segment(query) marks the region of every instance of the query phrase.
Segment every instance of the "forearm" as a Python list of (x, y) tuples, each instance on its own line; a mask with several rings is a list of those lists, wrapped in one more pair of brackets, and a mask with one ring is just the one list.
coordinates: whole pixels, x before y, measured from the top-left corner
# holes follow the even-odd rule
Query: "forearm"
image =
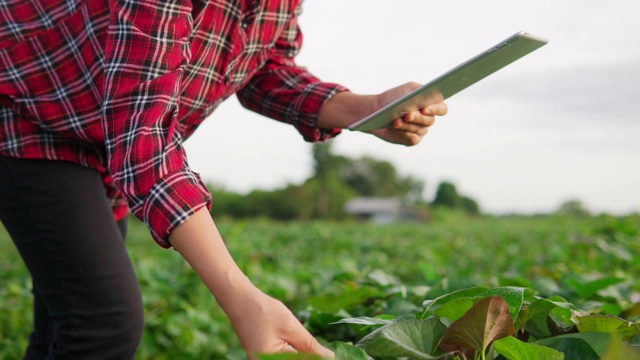
[(333, 96), (322, 108), (318, 116), (317, 127), (325, 129), (334, 128), (345, 128), (357, 121), (374, 112), (378, 106), (376, 96), (372, 95), (360, 95), (347, 91), (343, 91)]
[(194, 269), (211, 292), (228, 316), (232, 317), (234, 297), (242, 293), (255, 290), (249, 279), (244, 275), (232, 258), (211, 216), (206, 208), (199, 211), (178, 227), (171, 234), (169, 239), (174, 249), (180, 253)]
[(258, 353), (290, 352), (294, 350), (332, 357), (333, 353), (321, 346), (283, 304), (259, 291), (240, 270), (229, 253), (208, 211), (204, 209), (199, 211), (182, 224), (173, 230), (169, 238), (172, 245), (193, 267), (214, 296), (231, 321), (242, 345), (251, 360), (255, 360)]

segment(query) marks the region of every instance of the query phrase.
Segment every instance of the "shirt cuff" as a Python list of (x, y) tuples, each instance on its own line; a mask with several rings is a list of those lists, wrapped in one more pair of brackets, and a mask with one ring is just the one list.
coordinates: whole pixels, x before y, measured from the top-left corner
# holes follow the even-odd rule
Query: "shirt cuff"
[(305, 141), (312, 142), (324, 141), (334, 137), (341, 133), (341, 129), (336, 128), (332, 129), (320, 129), (316, 127), (319, 113), (322, 107), (336, 94), (343, 91), (348, 91), (348, 89), (340, 85), (331, 83), (314, 83), (307, 86), (301, 95), (296, 98), (289, 108), (285, 116), (285, 122), (292, 123), (294, 126), (303, 137)]
[(171, 244), (168, 240), (169, 235), (176, 227), (184, 222), (199, 210), (205, 207), (210, 210), (212, 203), (211, 195), (198, 174), (187, 169), (167, 175), (157, 182), (151, 189), (142, 207), (140, 216), (149, 228), (152, 236), (158, 245), (164, 248), (170, 248)]

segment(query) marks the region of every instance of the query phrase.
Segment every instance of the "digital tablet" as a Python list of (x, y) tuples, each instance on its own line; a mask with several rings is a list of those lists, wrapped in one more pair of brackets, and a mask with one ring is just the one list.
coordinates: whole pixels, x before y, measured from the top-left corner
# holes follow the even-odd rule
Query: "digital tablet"
[(541, 47), (546, 44), (548, 40), (523, 32), (518, 32), (505, 40), (465, 62), (456, 67), (430, 82), (384, 107), (363, 119), (349, 126), (348, 130), (359, 131), (374, 130), (387, 126), (394, 120), (400, 118), (409, 112), (420, 110), (420, 106), (428, 102), (430, 98), (446, 99), (513, 62)]

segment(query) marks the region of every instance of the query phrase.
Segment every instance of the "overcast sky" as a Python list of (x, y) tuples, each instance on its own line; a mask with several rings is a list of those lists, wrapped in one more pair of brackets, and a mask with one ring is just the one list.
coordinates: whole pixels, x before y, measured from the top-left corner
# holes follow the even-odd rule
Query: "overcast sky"
[[(439, 119), (420, 145), (409, 147), (387, 144), (369, 135), (347, 131), (334, 140), (336, 152), (353, 157), (368, 155), (393, 162), (401, 173), (424, 179), (427, 185), (426, 196), (431, 199), (438, 183), (443, 180), (454, 181), (460, 192), (477, 200), (485, 211), (496, 213), (519, 212), (529, 213), (554, 210), (567, 199), (579, 199), (593, 212), (626, 213), (640, 209), (640, 0), (483, 0), (306, 0), (300, 22), (306, 42), (297, 61), (323, 80), (340, 83), (359, 93), (377, 93), (409, 81), (426, 82), (518, 31), (523, 30), (551, 40), (546, 46), (448, 100), (449, 114)], [(223, 104), (186, 143), (191, 165), (205, 180), (242, 192), (257, 188), (268, 189), (302, 181), (311, 174), (311, 145), (305, 143), (293, 128), (251, 113), (241, 107), (234, 98)]]

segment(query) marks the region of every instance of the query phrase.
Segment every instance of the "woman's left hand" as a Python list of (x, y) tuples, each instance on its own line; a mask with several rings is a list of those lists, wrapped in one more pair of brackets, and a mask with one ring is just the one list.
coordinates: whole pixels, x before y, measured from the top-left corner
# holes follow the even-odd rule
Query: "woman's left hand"
[[(430, 126), (434, 124), (436, 116), (441, 116), (446, 115), (448, 108), (440, 95), (434, 94), (421, 110), (407, 113), (402, 118), (396, 119), (386, 128), (369, 131), (372, 134), (388, 142), (410, 146), (417, 145), (427, 133)], [(386, 104), (391, 102), (405, 94), (417, 89), (420, 85), (416, 83), (408, 83), (389, 90), (377, 96), (379, 104)]]
[[(411, 82), (396, 87), (376, 95), (359, 95), (347, 91), (336, 94), (325, 105), (321, 110), (318, 117), (317, 126), (324, 129), (339, 128), (345, 128), (357, 121), (362, 119), (405, 95), (419, 88), (421, 84)], [(408, 112), (402, 118), (396, 119), (387, 127), (368, 132), (388, 142), (410, 146), (418, 144), (427, 133), (428, 129), (435, 121), (435, 117), (445, 115), (448, 109), (440, 93), (435, 93), (423, 100), (419, 111)]]

